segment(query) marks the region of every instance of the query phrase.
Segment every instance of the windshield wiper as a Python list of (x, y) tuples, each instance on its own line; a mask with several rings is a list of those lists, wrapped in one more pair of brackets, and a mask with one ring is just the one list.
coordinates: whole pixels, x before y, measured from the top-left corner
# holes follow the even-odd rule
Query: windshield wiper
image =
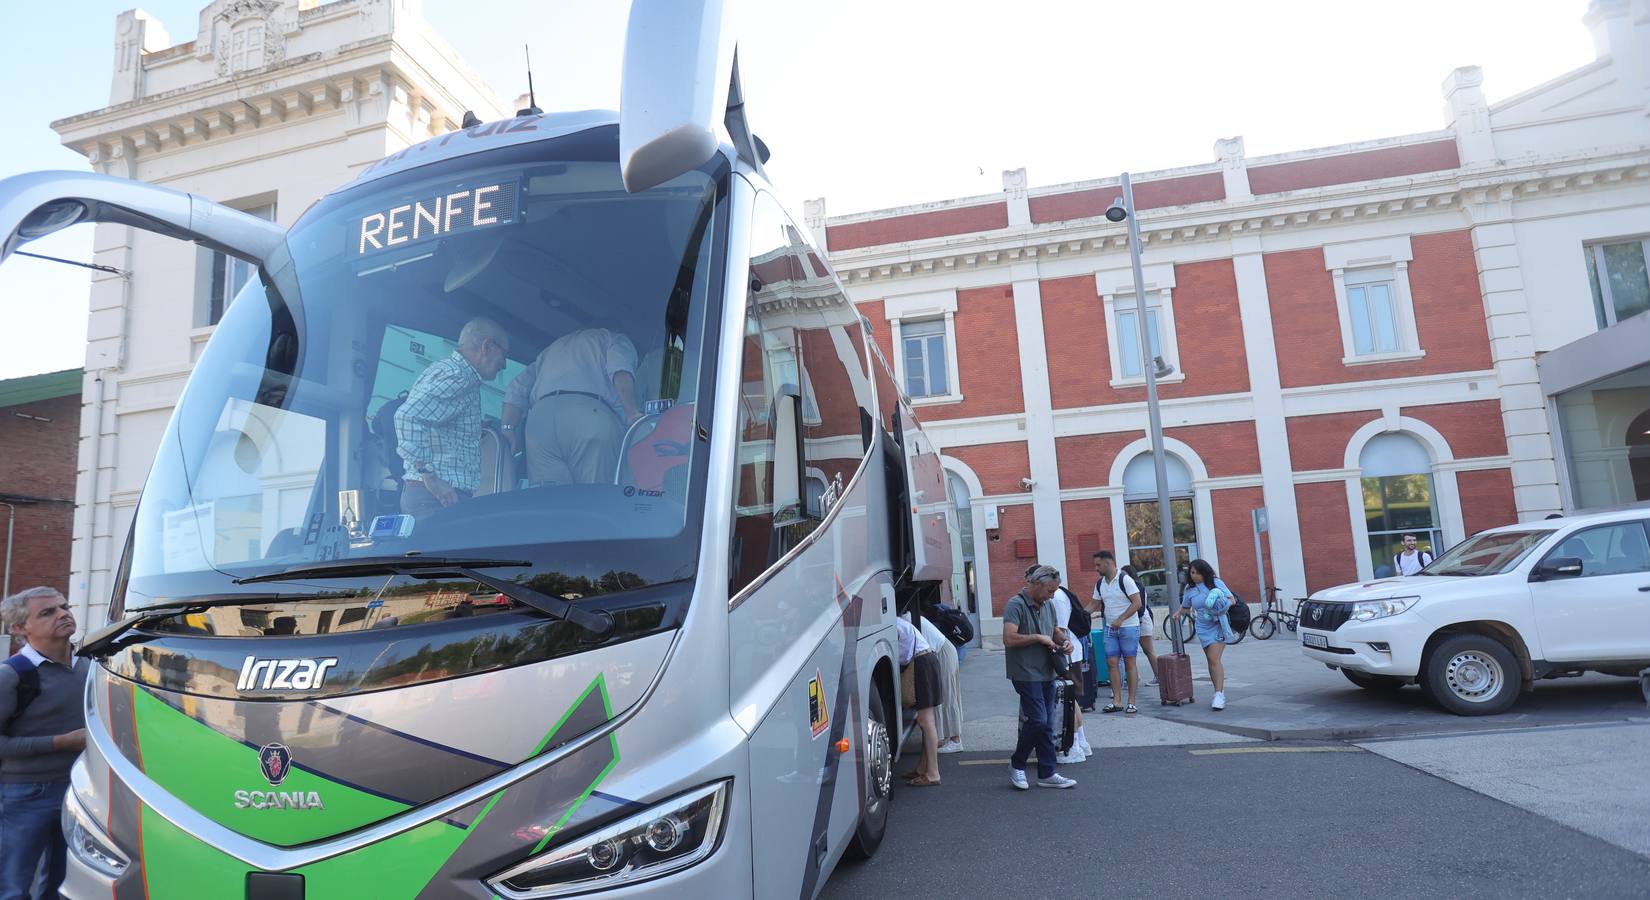
[(238, 579), (236, 584), (245, 584), (298, 579), (388, 574), (418, 579), (430, 579), (455, 576), (474, 581), (552, 617), (573, 623), (600, 639), (608, 637), (616, 626), (610, 613), (582, 608), (562, 598), (510, 581), (476, 571), (481, 568), (528, 567), (531, 562), (493, 559), (413, 556), (385, 556), (348, 559)]
[(287, 602), (325, 598), (319, 595), (311, 596), (270, 593), (212, 597), (171, 603), (145, 608), (89, 634), (75, 655), (87, 658), (100, 658), (120, 638), (132, 630), (143, 625), (177, 616), (222, 606), (236, 606), (250, 603)]

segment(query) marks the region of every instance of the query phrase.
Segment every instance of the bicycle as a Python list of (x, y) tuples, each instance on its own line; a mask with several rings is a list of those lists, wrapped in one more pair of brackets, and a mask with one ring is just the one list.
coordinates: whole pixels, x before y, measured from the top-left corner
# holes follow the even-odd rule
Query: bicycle
[[(1194, 616), (1192, 612), (1188, 611), (1179, 618), (1180, 626), (1182, 630), (1182, 643), (1190, 645), (1195, 639), (1196, 635)], [(1164, 639), (1173, 642), (1173, 630), (1176, 619), (1172, 616), (1166, 616), (1162, 628)], [(1231, 628), (1229, 635), (1223, 639), (1226, 645), (1233, 645), (1241, 642), (1246, 634)]]
[(1299, 615), (1299, 604), (1297, 603), (1296, 612), (1290, 613), (1283, 610), (1278, 597), (1279, 590), (1276, 586), (1266, 588), (1267, 599), (1264, 611), (1253, 619), (1249, 629), (1258, 640), (1267, 640), (1276, 633), (1280, 624), (1286, 627), (1293, 633), (1298, 631)]

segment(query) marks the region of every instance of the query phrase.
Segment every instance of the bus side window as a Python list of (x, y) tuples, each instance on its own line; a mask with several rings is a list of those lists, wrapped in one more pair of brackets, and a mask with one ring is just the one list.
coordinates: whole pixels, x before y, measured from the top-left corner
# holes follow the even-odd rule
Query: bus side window
[(753, 211), (751, 271), (741, 366), (739, 473), (736, 486), (730, 591), (735, 594), (814, 532), (857, 469), (868, 448), (871, 386), (865, 370), (865, 337), (858, 315), (822, 260), (771, 196), (759, 194)]

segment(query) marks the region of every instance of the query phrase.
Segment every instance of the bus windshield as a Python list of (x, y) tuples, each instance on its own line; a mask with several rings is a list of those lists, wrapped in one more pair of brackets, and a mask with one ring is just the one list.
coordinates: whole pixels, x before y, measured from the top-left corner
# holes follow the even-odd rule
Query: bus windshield
[(198, 363), (158, 451), (134, 524), (124, 606), (131, 610), (166, 599), (237, 590), (232, 579), (354, 558), (417, 555), (526, 560), (535, 576), (556, 572), (581, 595), (691, 578), (696, 563), (707, 406), (701, 400), (712, 364), (706, 355), (727, 179), (721, 158), (649, 191), (628, 195), (620, 182), (615, 127), (434, 162), (339, 192), (318, 203), (287, 236), (290, 265), (273, 263), (232, 302)]

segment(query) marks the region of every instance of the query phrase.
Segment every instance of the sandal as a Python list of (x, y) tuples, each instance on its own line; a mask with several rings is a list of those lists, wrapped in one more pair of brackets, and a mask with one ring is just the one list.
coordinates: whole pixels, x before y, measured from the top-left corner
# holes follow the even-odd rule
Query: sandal
[(938, 779), (930, 779), (925, 776), (920, 776), (907, 782), (907, 784), (914, 787), (939, 786), (942, 782)]
[(1134, 715), (1138, 713), (1138, 708), (1133, 704), (1129, 704), (1125, 707), (1124, 711), (1126, 715)]
[(1125, 708), (1114, 703), (1106, 706), (1101, 711), (1108, 714), (1121, 711)]

